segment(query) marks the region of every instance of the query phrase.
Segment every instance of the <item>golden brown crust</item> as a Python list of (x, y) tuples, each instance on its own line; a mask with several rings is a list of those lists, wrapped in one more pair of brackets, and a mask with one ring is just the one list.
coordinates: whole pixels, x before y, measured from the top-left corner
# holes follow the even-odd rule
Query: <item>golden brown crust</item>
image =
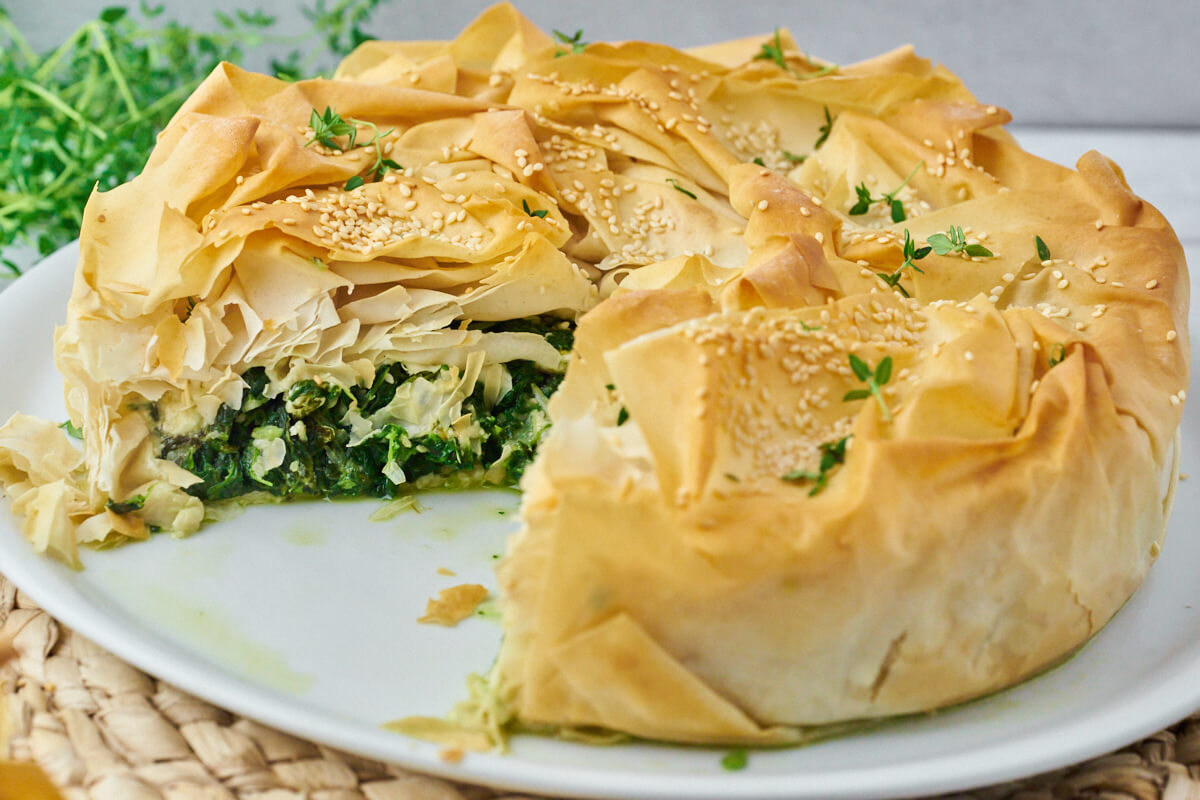
[[(77, 541), (145, 534), (144, 523), (187, 530), (203, 511), (183, 491), (192, 476), (155, 457), (147, 424), (129, 403), (156, 400), (195, 426), (242, 395), (241, 371), (263, 365), (277, 389), (305, 377), (362, 383), (383, 363), (452, 364), (473, 381), (485, 364), (551, 357), (526, 340), (473, 337), (460, 323), (552, 312), (583, 315), (565, 383), (550, 405), (555, 427), (524, 482), (523, 528), (499, 569), (506, 636), (484, 705), (493, 726), (504, 709), (521, 724), (600, 727), (683, 742), (779, 742), (803, 739), (806, 726), (936, 708), (1009, 685), (1060, 658), (1100, 628), (1137, 587), (1157, 552), (1166, 524), (1159, 483), (1181, 415), (1187, 376), (1187, 275), (1180, 244), (1159, 213), (1133, 193), (1116, 164), (1087, 152), (1072, 171), (1025, 153), (1003, 129), (1008, 112), (979, 103), (952, 74), (903, 49), (837, 69), (803, 55), (784, 31), (785, 66), (756, 57), (762, 38), (687, 52), (636, 41), (557, 55), (553, 40), (501, 4), (449, 43), (367, 43), (340, 67), (337, 80), (285, 84), (223, 64), (178, 113), (140, 177), (88, 204), (75, 291), (56, 349), (72, 415), (89, 437), (86, 461), (25, 417), (0, 430), (0, 473), (40, 547), (70, 561)], [(327, 106), (373, 124), (402, 170), (349, 192), (342, 187), (377, 158), (370, 145), (341, 153), (311, 144), (308, 115)], [(150, 491), (139, 525), (113, 519), (103, 502)], [(872, 395), (852, 358), (889, 375)]]

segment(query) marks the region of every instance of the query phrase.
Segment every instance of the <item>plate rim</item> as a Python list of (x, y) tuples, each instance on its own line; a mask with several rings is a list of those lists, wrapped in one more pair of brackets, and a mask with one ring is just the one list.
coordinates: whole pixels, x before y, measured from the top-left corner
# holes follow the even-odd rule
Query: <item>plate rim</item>
[[(1009, 740), (945, 756), (834, 773), (734, 772), (720, 775), (629, 773), (605, 768), (525, 762), (514, 756), (494, 753), (470, 754), (459, 764), (448, 763), (438, 755), (442, 747), (342, 719), (305, 705), (299, 698), (243, 680), (227, 670), (211, 671), (153, 633), (108, 616), (89, 604), (78, 586), (65, 596), (50, 590), (56, 582), (69, 584), (69, 568), (32, 552), (6, 502), (0, 529), (0, 571), (56, 619), (137, 668), (217, 706), (300, 737), (342, 750), (451, 780), (513, 790), (596, 798), (617, 796), (661, 800), (669, 798), (772, 800), (794, 797), (895, 797), (959, 791), (1025, 777), (1074, 764), (1136, 741), (1182, 719), (1200, 707), (1200, 640), (1176, 652), (1166, 664), (1178, 663), (1182, 666), (1152, 686), (1132, 687), (1093, 714), (1047, 725), (1029, 737)], [(0, 331), (11, 306), (53, 291), (73, 273), (79, 243), (74, 242), (53, 253), (0, 294)]]

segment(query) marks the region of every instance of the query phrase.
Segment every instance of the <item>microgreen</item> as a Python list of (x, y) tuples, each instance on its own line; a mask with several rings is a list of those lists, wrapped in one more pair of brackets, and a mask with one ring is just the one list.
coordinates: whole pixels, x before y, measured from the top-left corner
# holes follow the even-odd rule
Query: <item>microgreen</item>
[(900, 283), (904, 270), (910, 268), (924, 275), (924, 271), (913, 262), (925, 258), (933, 249), (929, 246), (917, 248), (916, 243), (906, 228), (904, 234), (903, 252), (904, 260), (898, 269), (890, 274), (881, 272), (875, 274), (890, 287), (898, 290), (906, 297), (910, 296), (908, 292)]
[(1035, 236), (1035, 247), (1037, 256), (1040, 261), (1046, 261), (1052, 258), (1050, 250), (1044, 241), (1040, 236)]
[(891, 208), (891, 220), (897, 223), (905, 221), (906, 217), (903, 202), (896, 196), (911, 180), (918, 170), (924, 165), (924, 161), (920, 161), (913, 169), (905, 179), (893, 190), (884, 194), (877, 198), (873, 198), (865, 182), (859, 184), (855, 188), (858, 200), (849, 211), (849, 215), (861, 215), (866, 214), (872, 204), (877, 202), (883, 203)]
[[(589, 42), (582, 41), (582, 29), (576, 30), (574, 34), (570, 36), (554, 28), (553, 32), (554, 37), (564, 44), (571, 47), (570, 53), (578, 54), (583, 53)], [(555, 54), (556, 58), (568, 55), (568, 52), (560, 49)]]
[(792, 153), (785, 149), (786, 150), (782, 150), (782, 154), (789, 162), (798, 164), (804, 162), (808, 156), (804, 155), (799, 155)]
[(765, 167), (765, 163), (761, 157), (756, 157), (752, 159), (752, 163), (753, 163), (761, 167)]
[(747, 767), (749, 758), (747, 752), (744, 748), (735, 748), (722, 757), (721, 762), (722, 768), (728, 771), (739, 771)]
[(667, 178), (666, 181), (670, 184), (678, 191), (693, 199), (698, 199), (696, 194), (683, 187), (676, 178)]
[(993, 257), (994, 255), (990, 250), (980, 244), (967, 244), (965, 235), (961, 226), (951, 226), (946, 233), (940, 233), (929, 236), (927, 240), (933, 251), (939, 255), (947, 255), (953, 253), (960, 253), (973, 257)]
[(548, 215), (548, 209), (543, 209), (533, 210), (529, 205), (526, 199), (522, 199), (522, 207), (526, 214), (532, 217), (543, 219)]
[(617, 426), (622, 426), (628, 421), (629, 417), (629, 413), (626, 408), (622, 406), (619, 411), (617, 419)]
[(794, 470), (782, 476), (783, 480), (794, 481), (810, 481), (815, 484), (809, 492), (809, 496), (814, 496), (827, 485), (829, 474), (835, 467), (844, 463), (847, 443), (850, 437), (849, 435), (832, 442), (823, 443), (818, 447), (821, 455), (817, 472)]
[(1065, 346), (1063, 343), (1059, 342), (1052, 347), (1048, 359), (1049, 367), (1053, 368), (1063, 361), (1065, 357)]
[(360, 175), (354, 175), (346, 183), (344, 187), (345, 191), (351, 191), (364, 185), (365, 179)]
[(884, 357), (873, 370), (866, 361), (853, 354), (849, 354), (849, 363), (855, 376), (867, 385), (867, 389), (858, 389), (847, 392), (843, 397), (843, 402), (864, 399), (874, 396), (880, 407), (885, 421), (892, 422), (891, 413), (882, 395), (881, 388), (890, 380), (892, 368), (892, 361), (891, 356)]

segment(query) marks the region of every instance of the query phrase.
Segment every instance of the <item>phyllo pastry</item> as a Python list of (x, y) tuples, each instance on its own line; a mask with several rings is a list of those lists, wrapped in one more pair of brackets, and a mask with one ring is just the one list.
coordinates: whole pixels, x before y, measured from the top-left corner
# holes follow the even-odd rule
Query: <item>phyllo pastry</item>
[(1072, 170), (1026, 154), (1003, 129), (1009, 113), (977, 101), (952, 74), (902, 49), (847, 67), (806, 57), (786, 32), (686, 52), (643, 42), (596, 44), (542, 34), (508, 6), (495, 6), (451, 43), (365, 43), (331, 80), (288, 84), (223, 65), (178, 112), (140, 178), (89, 203), (75, 289), (56, 348), (72, 419), (84, 432), (82, 456), (54, 426), (20, 416), (0, 431), (0, 473), (37, 546), (73, 561), (77, 543), (197, 528), (206, 503), (236, 497), (389, 496), (412, 488), (517, 483), (524, 489), (522, 524), (498, 570), (505, 638), (497, 662), (450, 724), (411, 720), (405, 729), (440, 736), (508, 728), (603, 731), (683, 742), (796, 742), (831, 724), (938, 708), (1008, 686), (1062, 659), (1103, 626), (1138, 586), (1161, 547), (1178, 466), (1177, 434), (1187, 378), (1187, 275), (1180, 244), (1160, 213), (1133, 194), (1116, 164), (1092, 151)]

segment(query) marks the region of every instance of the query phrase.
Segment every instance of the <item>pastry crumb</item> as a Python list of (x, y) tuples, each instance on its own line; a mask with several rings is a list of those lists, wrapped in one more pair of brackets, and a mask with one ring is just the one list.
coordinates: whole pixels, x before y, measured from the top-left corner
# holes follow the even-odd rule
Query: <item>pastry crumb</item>
[(440, 575), (449, 576), (456, 576), (456, 573), (448, 568), (443, 566), (439, 566), (436, 572)]
[(439, 597), (428, 599), (425, 615), (416, 620), (420, 623), (441, 625), (451, 627), (472, 615), (477, 606), (488, 596), (488, 590), (480, 584), (462, 584), (439, 591)]

